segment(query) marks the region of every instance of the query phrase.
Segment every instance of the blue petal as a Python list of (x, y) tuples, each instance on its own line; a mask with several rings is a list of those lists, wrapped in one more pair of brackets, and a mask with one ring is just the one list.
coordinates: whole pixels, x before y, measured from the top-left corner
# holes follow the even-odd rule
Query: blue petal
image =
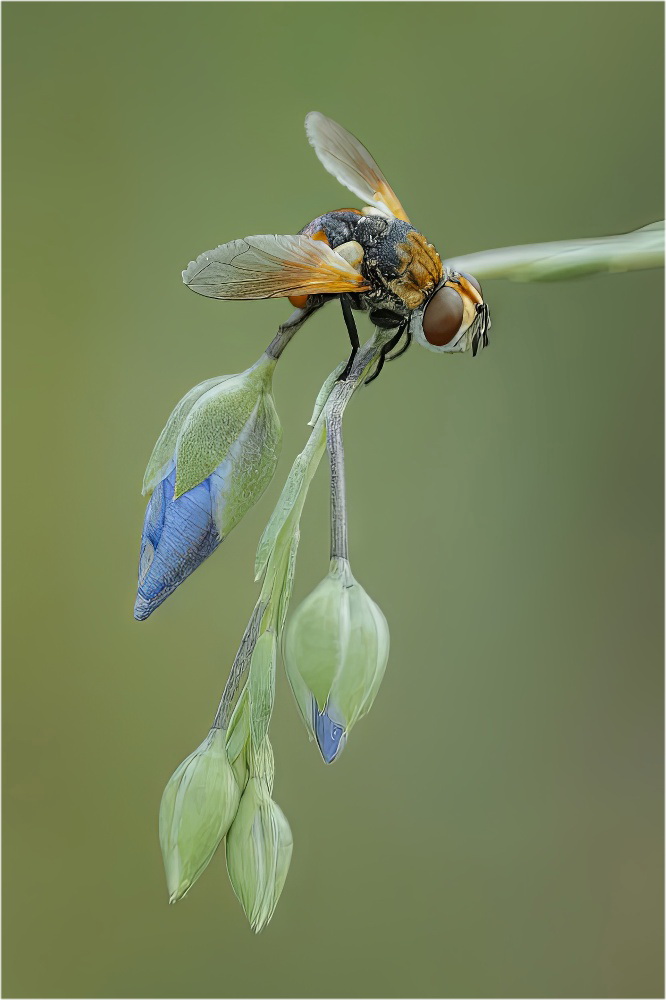
[(339, 714), (329, 702), (323, 711), (319, 712), (315, 697), (312, 697), (313, 726), (316, 739), (325, 762), (330, 764), (335, 760), (346, 744), (347, 736), (346, 727), (336, 718)]
[(150, 499), (145, 517), (141, 544), (138, 591), (133, 616), (138, 620), (144, 620), (217, 548), (221, 540), (212, 517), (213, 507), (221, 488), (221, 477), (216, 473), (177, 499), (173, 499), (176, 472), (174, 466), (168, 475), (155, 489)]

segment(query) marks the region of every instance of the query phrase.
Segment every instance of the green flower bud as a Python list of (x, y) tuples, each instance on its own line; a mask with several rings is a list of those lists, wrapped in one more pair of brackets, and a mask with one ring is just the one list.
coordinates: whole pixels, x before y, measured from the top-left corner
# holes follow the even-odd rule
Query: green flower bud
[(211, 729), (206, 739), (176, 770), (166, 786), (160, 806), (159, 833), (169, 893), (169, 900), (172, 904), (182, 898), (207, 866), (220, 842), (227, 832), (236, 814), (240, 798), (240, 791), (225, 749), (226, 735), (221, 729)]
[(268, 737), (266, 736), (258, 747), (252, 746), (249, 758), (251, 777), (256, 778), (261, 780), (269, 795), (272, 794), (273, 789), (275, 768), (274, 757), (272, 746)]
[(276, 361), (264, 355), (255, 365), (244, 373), (226, 378), (197, 399), (187, 415), (179, 432), (175, 455), (176, 466), (175, 499), (216, 473), (224, 484), (213, 512), (213, 517), (221, 537), (225, 537), (261, 495), (273, 476), (279, 455), (281, 440), (281, 428), (271, 393), (272, 379)]
[(331, 561), (329, 574), (302, 603), (291, 618), (285, 637), (284, 656), (287, 674), (298, 705), (309, 732), (316, 739), (325, 762), (331, 763), (341, 751), (354, 724), (370, 710), (384, 673), (389, 653), (389, 630), (384, 614), (353, 577), (348, 560), (336, 558)]
[(207, 558), (261, 496), (274, 474), (279, 455), (282, 432), (271, 394), (272, 377), (276, 362), (264, 354), (254, 366), (241, 374), (211, 379), (192, 389), (175, 408), (153, 451), (144, 480), (144, 492), (151, 494), (146, 513), (142, 535), (135, 618), (144, 620)]
[(209, 391), (217, 388), (224, 382), (237, 376), (231, 375), (223, 375), (206, 380), (192, 388), (177, 404), (170, 416), (155, 445), (147, 466), (144, 476), (142, 491), (143, 495), (150, 495), (162, 480), (166, 477), (173, 466), (176, 447), (179, 435), (184, 423), (197, 401)]
[(258, 777), (251, 777), (244, 791), (237, 814), (227, 836), (226, 847), (227, 868), (234, 891), (242, 906), (253, 930), (258, 934), (272, 917), (286, 879), (292, 853), (293, 839), (289, 825), (281, 809), (271, 798), (265, 781)]

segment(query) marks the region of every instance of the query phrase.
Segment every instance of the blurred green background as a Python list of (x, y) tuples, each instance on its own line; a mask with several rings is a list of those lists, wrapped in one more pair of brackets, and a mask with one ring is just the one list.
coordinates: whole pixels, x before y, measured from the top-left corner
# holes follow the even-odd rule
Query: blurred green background
[[(289, 310), (284, 302), (222, 303), (193, 296), (181, 284), (180, 269), (199, 252), (245, 234), (295, 231), (322, 211), (357, 203), (319, 165), (303, 134), (304, 114), (316, 108), (342, 122), (370, 147), (414, 220), (445, 256), (507, 244), (620, 233), (662, 217), (662, 5), (654, 3), (188, 3), (5, 3), (4, 21), (4, 995), (20, 997), (650, 997), (662, 995), (662, 274), (658, 271), (539, 286), (486, 283), (493, 320), (490, 348), (477, 359), (437, 356), (415, 347), (354, 401), (345, 420), (353, 570), (390, 620), (393, 649), (380, 697), (336, 766), (326, 769), (305, 734), (281, 670), (272, 734), (277, 768), (275, 796), (289, 818), (296, 840), (292, 868), (273, 923), (258, 939), (250, 933), (218, 856), (184, 903), (168, 908), (156, 827), (159, 796), (173, 769), (204, 737), (257, 592), (251, 576), (256, 542), (305, 433), (314, 395), (348, 345), (338, 309), (325, 310), (298, 336), (277, 369), (275, 392), (286, 435), (278, 474), (267, 495), (217, 553), (144, 625), (132, 620), (145, 462), (170, 409), (192, 384), (252, 364)], [(328, 562), (327, 477), (322, 467), (305, 511), (295, 593), (298, 601), (324, 576)]]

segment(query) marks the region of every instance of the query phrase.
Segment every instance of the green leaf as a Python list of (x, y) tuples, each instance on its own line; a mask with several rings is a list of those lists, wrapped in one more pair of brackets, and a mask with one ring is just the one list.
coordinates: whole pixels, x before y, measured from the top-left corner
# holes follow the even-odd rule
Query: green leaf
[(279, 596), (277, 621), (278, 635), (282, 634), (287, 614), (292, 592), (295, 573), (295, 569), (297, 554), (300, 538), (300, 529), (296, 527), (291, 537), (286, 567)]
[(255, 580), (259, 580), (265, 571), (279, 535), (293, 511), (298, 518), (308, 489), (325, 449), (326, 443), (326, 431), (324, 421), (320, 419), (311, 434), (305, 449), (295, 459), (279, 499), (259, 542), (255, 563)]
[(337, 367), (327, 378), (323, 384), (317, 396), (312, 416), (307, 425), (314, 427), (321, 414), (328, 399), (340, 375), (346, 366), (346, 362), (341, 362)]
[(258, 637), (252, 656), (248, 683), (250, 714), (250, 728), (252, 743), (257, 747), (261, 745), (267, 734), (275, 697), (275, 673), (277, 653), (277, 642), (275, 632), (271, 628)]
[(233, 763), (243, 750), (248, 740), (250, 731), (248, 696), (247, 689), (243, 689), (233, 711), (226, 734), (226, 747), (229, 760)]

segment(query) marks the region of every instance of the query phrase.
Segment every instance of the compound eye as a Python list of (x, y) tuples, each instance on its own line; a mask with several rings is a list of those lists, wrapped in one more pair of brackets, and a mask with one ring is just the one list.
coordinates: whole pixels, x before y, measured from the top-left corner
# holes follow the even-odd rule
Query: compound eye
[(482, 288), (478, 280), (473, 276), (465, 272), (460, 272), (461, 275), (466, 278), (469, 283), (477, 290), (483, 298)]
[(447, 345), (457, 333), (461, 326), (463, 318), (463, 302), (461, 296), (455, 288), (443, 285), (432, 297), (425, 310), (422, 323), (425, 337), (429, 344), (440, 347)]

